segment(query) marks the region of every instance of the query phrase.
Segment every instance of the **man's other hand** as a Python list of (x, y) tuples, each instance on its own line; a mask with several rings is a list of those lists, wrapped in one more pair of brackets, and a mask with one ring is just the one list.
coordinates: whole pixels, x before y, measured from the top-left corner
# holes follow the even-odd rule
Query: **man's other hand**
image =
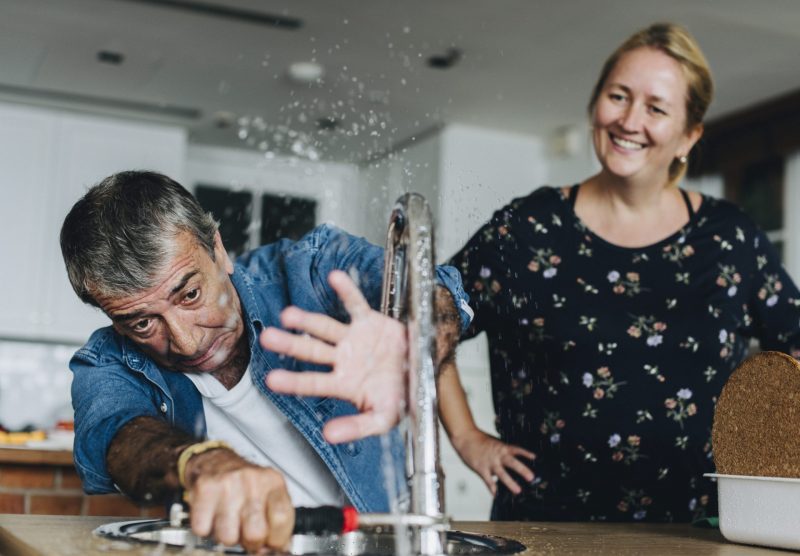
[(260, 467), (248, 462), (230, 450), (216, 449), (192, 457), (186, 466), (187, 499), (190, 507), (190, 522), (192, 531), (199, 536), (211, 536), (219, 542), (230, 546), (239, 543), (250, 553), (258, 552), (264, 547), (280, 550), (286, 549), (290, 541), (294, 525), (294, 509), (282, 476), (276, 469)]

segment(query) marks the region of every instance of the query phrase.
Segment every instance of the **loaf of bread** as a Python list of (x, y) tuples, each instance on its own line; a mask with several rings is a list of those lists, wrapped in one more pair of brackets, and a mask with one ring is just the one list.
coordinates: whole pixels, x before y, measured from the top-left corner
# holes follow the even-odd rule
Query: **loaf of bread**
[(742, 362), (725, 384), (716, 406), (712, 432), (712, 444), (717, 474), (800, 478), (800, 362), (783, 353), (766, 351), (754, 355)]

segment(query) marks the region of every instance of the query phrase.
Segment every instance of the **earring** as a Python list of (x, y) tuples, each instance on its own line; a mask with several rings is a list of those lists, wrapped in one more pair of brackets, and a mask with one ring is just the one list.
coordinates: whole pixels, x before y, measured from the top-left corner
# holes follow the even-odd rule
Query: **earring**
[(678, 158), (678, 159), (681, 164), (687, 164), (688, 160), (688, 159), (686, 155), (683, 155)]

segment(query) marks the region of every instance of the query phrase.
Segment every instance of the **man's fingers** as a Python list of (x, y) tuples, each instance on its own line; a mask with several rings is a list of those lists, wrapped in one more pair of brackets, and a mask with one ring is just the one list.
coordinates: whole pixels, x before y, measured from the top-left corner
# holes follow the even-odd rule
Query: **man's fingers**
[(257, 500), (252, 500), (243, 506), (240, 517), (241, 527), (241, 544), (248, 553), (254, 553), (264, 546), (267, 540), (268, 528), (264, 505)]
[(283, 483), (281, 483), (281, 487), (272, 489), (267, 496), (267, 506), (266, 510), (267, 514), (268, 527), (266, 544), (271, 548), (280, 549), (287, 548), (291, 539), (293, 529), (295, 520), (295, 512), (290, 498), (288, 492)]
[(213, 537), (220, 543), (230, 546), (234, 545), (238, 543), (241, 526), (240, 520), (241, 510), (244, 500), (244, 493), (233, 493), (228, 489), (222, 488), (217, 491), (216, 502), (214, 507), (213, 524)]
[(269, 388), (279, 393), (303, 396), (326, 397), (335, 397), (340, 398), (345, 397), (341, 391), (341, 380), (332, 374), (323, 372), (296, 372), (280, 369), (276, 369), (269, 372), (266, 378), (266, 383)]
[(323, 314), (313, 313), (308, 312), (293, 306), (283, 309), (280, 316), (282, 325), (286, 328), (303, 331), (315, 337), (332, 344), (338, 343), (345, 334), (347, 330), (347, 326), (333, 318)]
[(188, 491), (188, 501), (191, 509), (190, 516), (191, 528), (193, 532), (199, 536), (204, 537), (211, 535), (218, 497), (214, 492), (216, 486), (205, 484), (201, 478), (194, 487)]
[(336, 292), (352, 319), (356, 319), (364, 315), (368, 314), (371, 309), (368, 303), (361, 292), (351, 278), (344, 271), (332, 271), (329, 275), (329, 283)]
[(336, 444), (358, 440), (370, 436), (384, 433), (391, 429), (391, 422), (383, 415), (376, 413), (369, 412), (355, 415), (340, 417), (328, 421), (323, 430), (323, 435), (326, 440), (332, 444)]
[(327, 343), (309, 336), (290, 333), (273, 327), (269, 327), (261, 333), (260, 340), (261, 345), (266, 349), (304, 361), (321, 364), (332, 364), (335, 354), (335, 348)]

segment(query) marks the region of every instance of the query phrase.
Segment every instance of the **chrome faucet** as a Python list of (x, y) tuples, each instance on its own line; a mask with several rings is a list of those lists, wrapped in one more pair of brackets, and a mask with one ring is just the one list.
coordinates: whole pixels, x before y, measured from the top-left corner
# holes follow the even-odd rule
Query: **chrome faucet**
[[(435, 363), (436, 345), (436, 330), (434, 318), (434, 294), (436, 282), (433, 248), (433, 223), (429, 207), (423, 196), (409, 192), (398, 199), (391, 215), (387, 233), (383, 282), (382, 313), (407, 322), (409, 333), (408, 405), (410, 420), (406, 441), (407, 457), (407, 474), (411, 495), (410, 512), (444, 520), (444, 480), (439, 461), (438, 408), (436, 390), (437, 368)], [(419, 555), (446, 554), (446, 534), (441, 528), (421, 527), (412, 529), (413, 550)]]

